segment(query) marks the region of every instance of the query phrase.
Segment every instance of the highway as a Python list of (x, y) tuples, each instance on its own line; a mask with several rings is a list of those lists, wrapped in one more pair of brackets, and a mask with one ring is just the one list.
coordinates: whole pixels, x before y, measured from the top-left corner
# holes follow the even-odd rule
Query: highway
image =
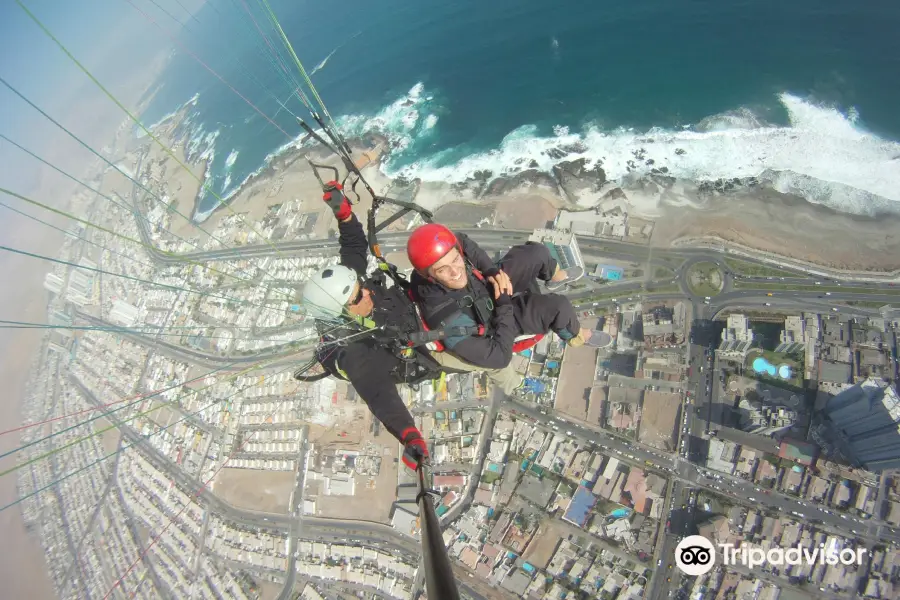
[(309, 426), (305, 424), (301, 430), (300, 449), (298, 453), (296, 485), (290, 499), (289, 514), (294, 518), (288, 529), (288, 560), (287, 571), (283, 588), (276, 600), (291, 600), (296, 576), (297, 540), (302, 536), (303, 516), (303, 499), (308, 462), (309, 443), (308, 445)]
[(88, 314), (81, 311), (76, 311), (76, 317), (96, 326), (110, 328), (123, 337), (135, 343), (149, 347), (163, 355), (176, 360), (208, 367), (222, 366), (235, 368), (231, 370), (242, 370), (249, 364), (304, 352), (295, 359), (299, 361), (311, 357), (311, 351), (317, 341), (316, 339), (301, 343), (293, 343), (276, 346), (248, 356), (224, 356), (202, 353), (183, 346), (164, 341), (153, 337), (153, 332), (141, 333), (123, 332), (121, 327)]

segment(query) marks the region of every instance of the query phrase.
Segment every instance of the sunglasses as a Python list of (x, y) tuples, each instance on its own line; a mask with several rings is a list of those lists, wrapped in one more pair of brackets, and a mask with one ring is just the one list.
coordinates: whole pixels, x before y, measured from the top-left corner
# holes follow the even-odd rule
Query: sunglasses
[(353, 298), (351, 298), (347, 305), (350, 306), (354, 306), (358, 304), (362, 300), (363, 296), (363, 285), (359, 281), (357, 292)]

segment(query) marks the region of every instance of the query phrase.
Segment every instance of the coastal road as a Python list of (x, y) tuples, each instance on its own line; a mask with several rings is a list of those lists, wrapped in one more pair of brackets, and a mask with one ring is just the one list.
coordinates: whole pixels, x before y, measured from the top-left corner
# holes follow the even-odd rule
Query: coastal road
[(297, 476), (295, 488), (291, 496), (291, 505), (288, 513), (294, 517), (288, 528), (287, 572), (282, 592), (277, 596), (277, 600), (291, 600), (293, 593), (294, 584), (296, 576), (297, 542), (302, 533), (303, 521), (303, 498), (308, 461), (309, 446), (308, 442), (309, 432), (309, 426), (305, 424), (301, 430), (301, 440), (297, 463)]

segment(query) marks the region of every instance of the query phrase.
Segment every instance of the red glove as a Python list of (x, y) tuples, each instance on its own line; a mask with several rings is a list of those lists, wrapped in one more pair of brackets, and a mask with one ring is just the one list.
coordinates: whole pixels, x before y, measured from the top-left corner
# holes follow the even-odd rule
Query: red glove
[(427, 459), (429, 456), (427, 445), (419, 430), (413, 427), (408, 427), (401, 435), (401, 441), (404, 445), (404, 451), (401, 458), (404, 464), (409, 468), (415, 471), (418, 467), (419, 463)]
[(352, 208), (350, 203), (342, 191), (342, 185), (336, 181), (332, 181), (325, 184), (328, 189), (323, 195), (323, 200), (332, 210), (338, 220), (342, 221), (350, 217), (352, 213)]

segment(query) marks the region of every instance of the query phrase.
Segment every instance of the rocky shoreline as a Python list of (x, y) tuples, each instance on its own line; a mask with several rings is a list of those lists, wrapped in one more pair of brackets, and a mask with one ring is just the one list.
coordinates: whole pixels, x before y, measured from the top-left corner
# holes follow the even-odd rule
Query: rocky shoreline
[(616, 181), (609, 181), (600, 165), (589, 166), (584, 159), (559, 162), (550, 174), (531, 168), (514, 175), (495, 177), (489, 172), (480, 172), (462, 184), (452, 184), (456, 201), (483, 204), (536, 195), (544, 197), (560, 210), (600, 212), (615, 208), (632, 217), (654, 221), (656, 225), (650, 244), (654, 246), (691, 245), (692, 241), (707, 246), (710, 240), (718, 240), (720, 246), (733, 244), (777, 257), (783, 257), (848, 273), (855, 272), (878, 273), (893, 277), (900, 266), (900, 237), (893, 234), (900, 225), (899, 207), (873, 206), (868, 214), (843, 212), (822, 204), (815, 204), (798, 195), (777, 191), (769, 174), (752, 177), (698, 181), (679, 179), (669, 175), (667, 167), (653, 167), (647, 175), (634, 173)]
[[(497, 174), (483, 169), (459, 184), (387, 178), (380, 170), (379, 148), (389, 147), (388, 141), (377, 133), (349, 141), (356, 155), (372, 159), (362, 170), (377, 192), (401, 188), (414, 190), (415, 201), (430, 211), (451, 204), (492, 206), (496, 209), (522, 201), (532, 211), (536, 199), (550, 205), (554, 210), (603, 212), (612, 208), (626, 215), (657, 223), (649, 244), (660, 247), (686, 244), (693, 240), (717, 240), (826, 267), (850, 271), (891, 272), (900, 269), (900, 236), (893, 235), (900, 223), (900, 203), (872, 204), (866, 212), (848, 213), (776, 189), (777, 174), (765, 172), (755, 177), (694, 181), (673, 177), (666, 166), (658, 165), (641, 150), (634, 151), (626, 176), (610, 181), (600, 160), (592, 163), (583, 158), (565, 158), (585, 151), (576, 144), (548, 150), (558, 162), (549, 172), (538, 169), (536, 161), (519, 165), (524, 170), (510, 174)], [(230, 196), (230, 203), (264, 202), (267, 195), (259, 193), (287, 174), (309, 168), (302, 159), (309, 155), (329, 165), (340, 161), (318, 145), (298, 145), (283, 152)], [(168, 126), (170, 134), (178, 127)]]

